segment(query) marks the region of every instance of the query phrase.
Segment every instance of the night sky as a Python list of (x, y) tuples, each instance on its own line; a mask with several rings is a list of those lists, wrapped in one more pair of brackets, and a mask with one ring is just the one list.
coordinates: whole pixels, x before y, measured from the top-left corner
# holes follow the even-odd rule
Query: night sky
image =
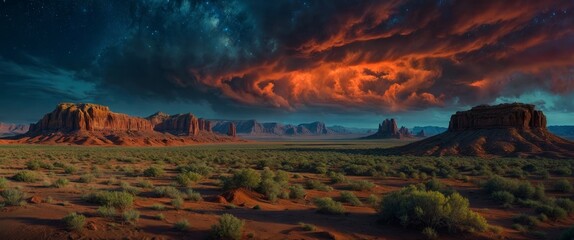
[(477, 1), (473, 0), (366, 1), (354, 0), (193, 1), (183, 0), (64, 0), (52, 1), (0, 0), (0, 122), (33, 123), (61, 102), (91, 102), (110, 106), (113, 111), (145, 117), (159, 110), (170, 113), (192, 112), (203, 118), (250, 119), (296, 123), (320, 120), (332, 125), (373, 128), (386, 117), (396, 117), (402, 126), (431, 125), (446, 126), (451, 113), (477, 105), (517, 101), (537, 104), (548, 115), (550, 125), (574, 124), (574, 1), (512, 0)]

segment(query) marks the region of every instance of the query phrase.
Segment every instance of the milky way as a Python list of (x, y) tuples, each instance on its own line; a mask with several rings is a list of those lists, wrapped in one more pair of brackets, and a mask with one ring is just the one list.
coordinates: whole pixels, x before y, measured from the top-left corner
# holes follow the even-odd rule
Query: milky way
[[(393, 1), (188, 1), (184, 0), (104, 1), (60, 1), (53, 3), (38, 1), (7, 1), (0, 3), (1, 30), (4, 34), (13, 33), (1, 40), (0, 87), (22, 88), (34, 95), (60, 96), (63, 100), (95, 101), (109, 103), (138, 99), (168, 103), (181, 102), (204, 103), (216, 112), (228, 116), (234, 111), (296, 114), (306, 112), (402, 114), (408, 112), (435, 109), (453, 110), (475, 105), (518, 100), (536, 103), (545, 110), (570, 113), (574, 110), (574, 1)], [(5, 93), (13, 99), (23, 97), (11, 91)], [(51, 75), (54, 80), (48, 83), (38, 80)], [(30, 77), (29, 68), (37, 69), (37, 74)]]

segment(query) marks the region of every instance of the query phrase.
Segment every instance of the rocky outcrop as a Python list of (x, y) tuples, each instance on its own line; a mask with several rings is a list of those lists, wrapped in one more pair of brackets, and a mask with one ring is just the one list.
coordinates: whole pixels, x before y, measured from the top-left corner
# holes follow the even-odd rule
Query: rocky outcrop
[(414, 128), (413, 126), (412, 132), (419, 132), (424, 131), (425, 136), (433, 136), (447, 131), (448, 129), (449, 128), (434, 126), (415, 126)]
[(403, 138), (408, 138), (412, 137), (412, 135), (409, 130), (405, 127), (398, 128), (395, 119), (385, 119), (380, 125), (379, 123), (378, 131), (375, 133), (366, 137), (363, 137), (363, 139), (385, 139), (394, 138), (398, 139)]
[(199, 127), (198, 118), (188, 112), (187, 114), (182, 114), (172, 115), (167, 118), (163, 121), (154, 126), (154, 130), (159, 132), (170, 133), (174, 135), (193, 136), (197, 135), (199, 132)]
[(237, 132), (235, 123), (231, 122), (230, 121), (228, 128), (228, 130), (227, 135), (232, 137), (236, 137)]
[(52, 132), (95, 131), (153, 131), (153, 124), (146, 119), (137, 117), (132, 117), (124, 114), (114, 113), (110, 111), (108, 107), (94, 104), (80, 104), (64, 103), (58, 105), (56, 109), (50, 113), (46, 114), (40, 121), (30, 126), (29, 132), (33, 133)]
[(511, 127), (523, 129), (538, 128), (546, 128), (546, 118), (542, 112), (534, 109), (535, 105), (516, 103), (514, 104), (501, 104), (494, 107), (486, 105), (477, 106), (468, 111), (458, 112), (451, 117), (448, 131), (460, 131), (478, 129), (507, 128)]
[(422, 138), (426, 137), (424, 130), (420, 130), (416, 135), (416, 137)]
[(231, 121), (227, 120), (213, 120), (213, 131), (223, 134), (227, 134), (229, 124), (234, 122), (238, 134), (253, 136), (271, 136), (269, 135), (278, 136), (315, 136), (337, 134), (330, 129), (322, 122), (305, 123), (297, 125), (284, 124), (271, 122), (272, 123), (261, 123), (255, 120), (235, 120)]
[(0, 122), (0, 136), (11, 136), (25, 133), (29, 130), (29, 126), (31, 125), (23, 124), (18, 124), (4, 123)]
[(546, 127), (546, 118), (542, 112), (535, 110), (534, 105), (515, 103), (513, 104), (504, 104), (493, 106), (477, 106), (468, 111), (458, 112), (451, 117), (448, 131), (420, 141), (388, 150), (390, 154), (432, 155), (439, 156), (447, 155), (464, 156), (482, 156), (529, 157), (574, 158), (574, 142), (563, 139), (549, 132)]
[(36, 124), (32, 124), (29, 131), (25, 134), (12, 137), (8, 139), (18, 143), (37, 143), (91, 145), (131, 145), (135, 146), (148, 145), (154, 146), (171, 145), (185, 145), (204, 142), (220, 142), (241, 141), (222, 135), (218, 135), (210, 132), (210, 122), (202, 119), (201, 126), (198, 118), (191, 113), (171, 115), (159, 112), (145, 118), (134, 117), (123, 114), (111, 112), (108, 107), (94, 104), (74, 104), (67, 103), (58, 105), (55, 110), (47, 114)]

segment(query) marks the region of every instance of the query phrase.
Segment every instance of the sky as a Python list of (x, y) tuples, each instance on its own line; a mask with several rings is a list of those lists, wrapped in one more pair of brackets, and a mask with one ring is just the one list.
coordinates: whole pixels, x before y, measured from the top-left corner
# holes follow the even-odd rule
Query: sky
[(409, 127), (430, 125), (447, 126), (451, 114), (477, 105), (516, 102), (532, 103), (545, 112), (551, 125), (574, 125), (574, 0), (512, 0), (372, 0), (251, 0), (201, 1), (179, 0), (64, 0), (58, 1), (0, 0), (0, 122), (34, 123), (61, 102), (90, 102), (109, 106), (114, 111), (145, 117), (160, 110), (172, 114), (191, 112), (201, 117), (221, 119), (252, 119), (290, 123), (322, 121), (329, 125), (374, 128), (385, 118), (396, 118), (399, 124)]

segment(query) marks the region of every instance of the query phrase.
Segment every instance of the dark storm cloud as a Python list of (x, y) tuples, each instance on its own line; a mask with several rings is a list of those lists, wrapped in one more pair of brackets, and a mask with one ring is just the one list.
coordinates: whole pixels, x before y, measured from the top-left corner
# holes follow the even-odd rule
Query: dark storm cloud
[[(375, 1), (258, 1), (232, 1), (144, 0), (140, 1), (87, 1), (83, 4), (52, 4), (50, 12), (61, 17), (43, 17), (65, 27), (62, 31), (70, 39), (74, 49), (84, 49), (77, 63), (67, 56), (65, 44), (56, 43), (57, 36), (46, 34), (46, 43), (61, 52), (61, 61), (50, 54), (42, 54), (47, 58), (74, 73), (69, 79), (83, 83), (89, 81), (92, 89), (87, 96), (100, 102), (139, 99), (172, 102), (205, 102), (220, 113), (239, 112), (245, 115), (263, 113), (283, 114), (295, 111), (301, 113), (325, 112), (329, 113), (370, 112), (381, 113), (442, 108), (456, 108), (511, 99), (535, 102), (539, 99), (528, 99), (532, 92), (543, 92), (557, 102), (564, 101), (574, 92), (574, 1), (429, 1), (407, 0)], [(80, 20), (78, 25), (61, 19), (62, 15)], [(3, 56), (19, 51), (3, 49)], [(34, 33), (28, 32), (17, 38), (21, 40)], [(42, 40), (28, 41), (38, 45)]]

